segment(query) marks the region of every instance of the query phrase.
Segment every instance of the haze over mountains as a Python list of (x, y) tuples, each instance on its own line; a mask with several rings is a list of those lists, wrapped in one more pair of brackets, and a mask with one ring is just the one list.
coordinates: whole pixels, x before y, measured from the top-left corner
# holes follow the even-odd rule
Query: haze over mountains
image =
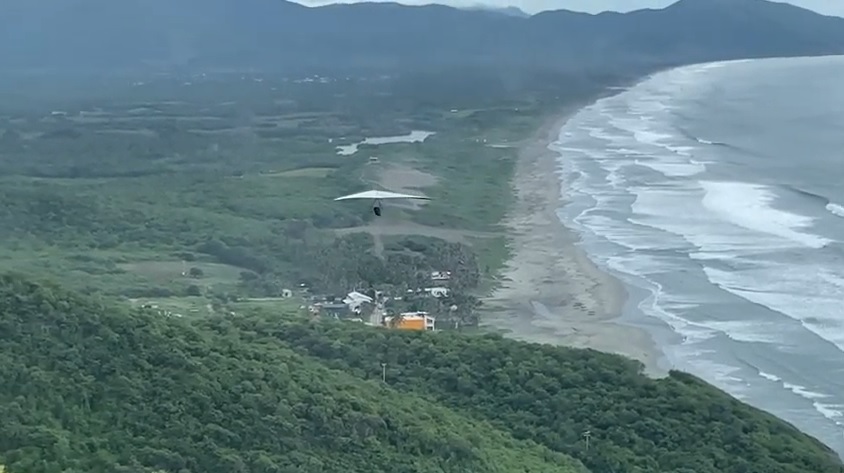
[(479, 4), (477, 5), (462, 7), (462, 9), (470, 11), (483, 11), (496, 12), (504, 15), (525, 18), (532, 16), (519, 8), (511, 6), (509, 7), (496, 7)]
[(486, 10), (469, 10), (440, 6), (407, 7), (395, 4), (369, 3), (311, 8), (283, 0), (68, 0), (60, 3), (42, 0), (5, 0), (0, 6), (0, 68), (7, 70), (90, 70), (245, 69), (272, 70), (354, 68), (386, 70), (459, 66), (532, 67), (561, 70), (589, 67), (649, 67), (734, 58), (844, 53), (844, 18), (827, 17), (790, 5), (758, 0), (681, 0), (665, 9), (592, 15), (567, 11), (547, 12), (529, 17)]

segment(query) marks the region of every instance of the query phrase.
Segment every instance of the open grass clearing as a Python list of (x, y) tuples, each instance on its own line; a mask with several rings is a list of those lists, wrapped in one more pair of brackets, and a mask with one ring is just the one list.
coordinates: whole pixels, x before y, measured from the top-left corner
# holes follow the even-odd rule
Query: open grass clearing
[[(153, 283), (160, 284), (170, 284), (176, 282), (195, 284), (199, 286), (220, 285), (228, 285), (235, 284), (239, 281), (240, 275), (244, 270), (237, 267), (218, 263), (171, 261), (140, 261), (142, 262), (123, 263), (116, 265), (122, 270), (136, 274)], [(193, 270), (197, 277), (191, 276)]]
[(194, 297), (134, 298), (129, 300), (130, 304), (135, 307), (145, 307), (160, 311), (164, 315), (169, 315), (178, 317), (193, 316), (210, 316), (216, 313), (212, 307), (210, 301), (206, 298), (199, 295)]
[(259, 309), (272, 311), (283, 314), (295, 313), (303, 309), (300, 309), (305, 303), (304, 299), (297, 295), (289, 298), (277, 297), (253, 298), (244, 298), (228, 305), (233, 312), (252, 309)]
[(317, 178), (322, 178), (326, 177), (336, 170), (336, 168), (328, 167), (305, 167), (307, 168), (302, 168), (284, 171), (278, 171), (262, 173), (261, 175), (265, 177), (296, 178), (296, 177)]

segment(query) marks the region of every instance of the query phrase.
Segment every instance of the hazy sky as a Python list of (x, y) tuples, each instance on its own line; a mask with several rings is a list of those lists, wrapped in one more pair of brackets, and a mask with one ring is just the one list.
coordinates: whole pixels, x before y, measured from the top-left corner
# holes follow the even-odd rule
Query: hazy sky
[[(544, 10), (563, 9), (592, 12), (594, 13), (607, 10), (626, 11), (644, 8), (660, 8), (673, 3), (677, 0), (442, 0), (438, 1), (426, 0), (403, 0), (398, 3), (415, 4), (442, 3), (457, 6), (467, 6), (481, 4), (500, 6), (516, 5), (528, 13), (533, 13)], [(789, 3), (830, 15), (844, 16), (844, 0), (788, 0)], [(340, 3), (340, 1), (324, 0), (294, 0), (306, 5), (320, 5), (332, 3)], [(340, 0), (345, 3), (353, 3), (365, 0)], [(389, 1), (387, 0), (368, 0), (372, 1)]]

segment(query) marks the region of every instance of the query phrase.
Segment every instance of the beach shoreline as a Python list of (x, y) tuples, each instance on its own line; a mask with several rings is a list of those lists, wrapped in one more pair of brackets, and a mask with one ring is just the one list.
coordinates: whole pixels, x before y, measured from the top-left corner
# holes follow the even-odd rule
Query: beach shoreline
[(562, 112), (546, 119), (534, 135), (520, 146), (513, 185), (517, 199), (506, 221), (511, 248), (511, 257), (502, 271), (499, 287), (483, 302), (487, 308), (482, 320), (485, 327), (501, 331), (507, 337), (530, 342), (585, 348), (622, 355), (643, 362), (645, 374), (655, 377), (665, 376), (668, 372), (660, 365), (663, 355), (650, 333), (642, 328), (619, 323), (628, 295), (621, 281), (597, 267), (577, 244), (579, 237), (559, 220), (556, 212), (561, 205), (562, 182), (558, 174), (558, 153), (549, 149), (549, 145), (558, 139), (560, 128), (582, 107), (572, 106)]

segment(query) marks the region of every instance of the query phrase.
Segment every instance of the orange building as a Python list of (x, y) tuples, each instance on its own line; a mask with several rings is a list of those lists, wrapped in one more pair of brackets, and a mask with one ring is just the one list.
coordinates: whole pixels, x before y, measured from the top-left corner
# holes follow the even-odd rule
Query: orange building
[(393, 322), (394, 318), (389, 316), (384, 318), (384, 322), (385, 326), (393, 328), (406, 330), (433, 331), (435, 323), (435, 318), (429, 315), (425, 312), (411, 312), (407, 313), (402, 313), (394, 325)]

